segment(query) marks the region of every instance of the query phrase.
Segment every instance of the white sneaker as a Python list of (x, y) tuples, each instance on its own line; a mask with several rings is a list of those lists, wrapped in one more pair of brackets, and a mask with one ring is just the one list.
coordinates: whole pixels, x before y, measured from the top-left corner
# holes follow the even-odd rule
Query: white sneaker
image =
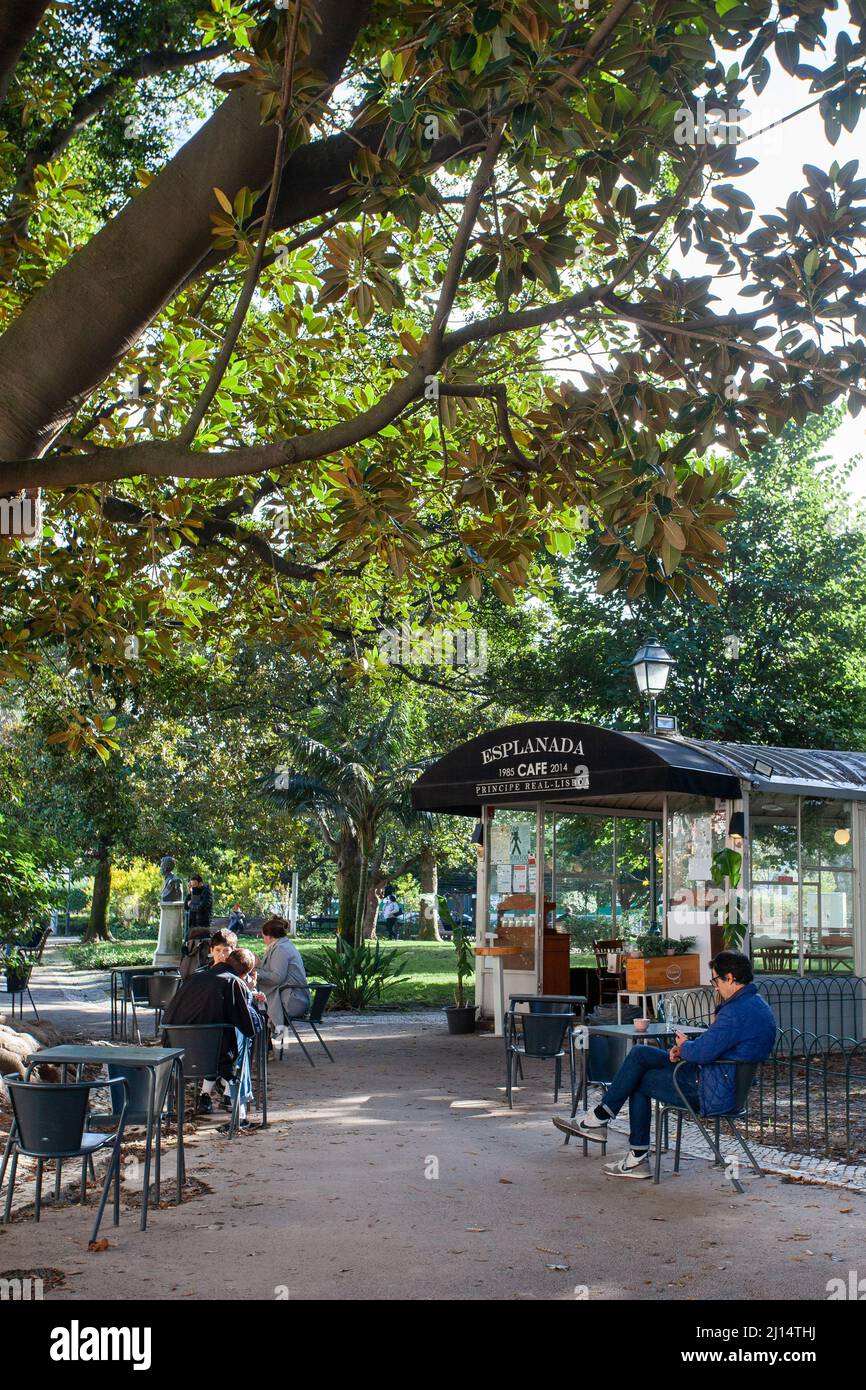
[(554, 1117), (553, 1122), (556, 1128), (569, 1135), (588, 1139), (594, 1142), (607, 1143), (607, 1122), (600, 1121), (591, 1111), (580, 1118), (560, 1117)]
[(650, 1179), (652, 1175), (647, 1154), (638, 1155), (629, 1149), (620, 1159), (604, 1165), (604, 1170), (606, 1174), (623, 1178), (640, 1179)]

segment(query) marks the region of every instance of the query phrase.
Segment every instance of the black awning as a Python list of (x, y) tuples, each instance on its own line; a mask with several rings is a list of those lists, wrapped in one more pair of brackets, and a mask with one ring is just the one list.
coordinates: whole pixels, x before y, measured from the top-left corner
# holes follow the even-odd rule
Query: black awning
[(481, 735), (450, 752), (426, 770), (412, 790), (413, 805), (418, 809), (478, 816), (482, 803), (547, 802), (576, 802), (631, 793), (677, 792), (733, 799), (741, 795), (739, 778), (727, 763), (692, 742), (608, 730), (585, 724), (562, 721), (537, 721), (507, 727)]

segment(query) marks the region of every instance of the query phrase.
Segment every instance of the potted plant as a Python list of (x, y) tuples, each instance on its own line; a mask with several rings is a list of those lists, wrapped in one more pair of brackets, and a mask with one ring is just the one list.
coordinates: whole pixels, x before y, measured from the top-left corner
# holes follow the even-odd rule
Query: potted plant
[(475, 1005), (466, 1004), (464, 980), (474, 973), (475, 965), (473, 939), (462, 925), (456, 923), (445, 898), (439, 895), (438, 902), (440, 919), (450, 932), (456, 958), (457, 980), (453, 1005), (446, 1006), (445, 1011), (449, 1034), (467, 1034), (475, 1031), (477, 1009)]
[(700, 981), (700, 957), (694, 951), (695, 937), (663, 938), (658, 932), (641, 934), (636, 939), (636, 945), (639, 955), (626, 961), (626, 987), (630, 992), (642, 993), (657, 990), (697, 987)]
[(27, 987), (32, 969), (32, 962), (25, 953), (14, 947), (7, 947), (0, 955), (0, 967), (5, 975), (5, 983), (6, 993), (15, 994), (23, 992)]
[[(711, 868), (713, 884), (722, 887), (727, 882), (730, 890), (738, 888), (741, 882), (743, 855), (732, 847), (720, 850), (713, 856)], [(741, 950), (748, 926), (739, 921), (739, 911), (735, 921), (731, 922), (731, 899), (729, 890), (726, 894), (723, 927), (723, 949)]]

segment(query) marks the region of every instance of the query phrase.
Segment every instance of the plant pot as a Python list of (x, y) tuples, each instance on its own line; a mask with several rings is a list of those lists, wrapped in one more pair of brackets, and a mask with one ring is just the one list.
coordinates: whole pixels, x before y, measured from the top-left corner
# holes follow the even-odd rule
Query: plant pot
[(29, 980), (29, 971), (22, 974), (8, 972), (6, 975), (6, 993), (13, 994), (23, 993), (27, 987)]
[(697, 988), (700, 983), (700, 958), (698, 954), (689, 953), (673, 957), (663, 956), (626, 961), (626, 989), (631, 993)]
[(449, 1034), (469, 1034), (475, 1032), (476, 1018), (476, 1005), (462, 1007), (454, 1006), (446, 1006), (445, 1011)]

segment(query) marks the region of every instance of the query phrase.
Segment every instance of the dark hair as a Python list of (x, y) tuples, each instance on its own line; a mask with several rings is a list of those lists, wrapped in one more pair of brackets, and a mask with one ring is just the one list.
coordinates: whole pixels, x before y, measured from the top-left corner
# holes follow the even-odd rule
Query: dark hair
[(727, 950), (721, 952), (710, 961), (710, 965), (717, 975), (721, 976), (732, 975), (736, 983), (747, 984), (753, 982), (753, 971), (750, 959), (743, 952)]
[(244, 976), (254, 969), (256, 964), (256, 959), (253, 952), (244, 948), (233, 949), (225, 963), (227, 966), (240, 976)]
[(197, 872), (192, 872), (190, 875), (190, 882), (194, 882), (197, 881), (203, 883), (203, 879), (201, 874)]
[(277, 916), (273, 916), (265, 921), (261, 928), (262, 936), (267, 936), (276, 939), (286, 936), (289, 930), (289, 925), (284, 918)]
[(225, 928), (215, 930), (211, 937), (211, 947), (218, 946), (225, 946), (234, 949), (237, 945), (237, 937), (235, 933)]

